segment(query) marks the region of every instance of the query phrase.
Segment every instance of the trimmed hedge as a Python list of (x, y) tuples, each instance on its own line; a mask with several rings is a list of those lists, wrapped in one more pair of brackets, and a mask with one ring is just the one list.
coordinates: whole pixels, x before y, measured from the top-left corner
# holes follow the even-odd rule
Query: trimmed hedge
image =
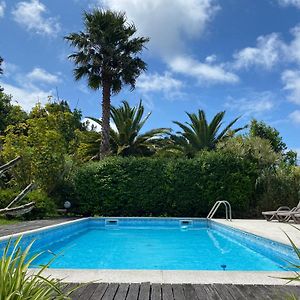
[(216, 152), (205, 152), (195, 159), (185, 159), (171, 160), (159, 158), (109, 158), (103, 161), (86, 164), (76, 171), (73, 179), (77, 200), (75, 204), (77, 212), (86, 215), (125, 216), (178, 216), (205, 217), (214, 202), (221, 199), (229, 200), (236, 216), (243, 217), (248, 210), (254, 193), (255, 181), (257, 174), (249, 161), (234, 157), (233, 155)]

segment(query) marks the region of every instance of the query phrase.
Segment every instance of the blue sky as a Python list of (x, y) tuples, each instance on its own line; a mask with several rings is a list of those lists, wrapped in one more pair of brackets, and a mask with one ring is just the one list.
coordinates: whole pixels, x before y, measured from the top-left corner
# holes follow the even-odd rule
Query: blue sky
[(46, 103), (50, 94), (56, 99), (57, 91), (60, 98), (68, 100), (71, 106), (80, 108), (85, 116), (101, 117), (100, 104), (101, 92), (89, 91), (84, 80), (75, 82), (72, 76), (72, 63), (67, 60), (67, 55), (73, 51), (62, 38), (69, 33), (82, 30), (82, 12), (96, 6), (125, 11), (129, 20), (134, 21), (140, 35), (149, 36), (151, 40), (143, 54), (143, 58), (148, 64), (148, 71), (141, 76), (134, 91), (125, 90), (112, 98), (112, 103), (118, 105), (124, 98), (134, 105), (142, 98), (147, 110), (153, 112), (145, 129), (156, 127), (171, 127), (178, 131), (172, 120), (186, 121), (185, 111), (194, 112), (199, 109), (204, 109), (209, 117), (222, 110), (227, 110), (226, 119), (230, 120), (241, 114), (240, 125), (246, 124), (252, 118), (263, 120), (280, 131), (289, 147), (300, 152), (299, 130), (300, 126), (300, 0), (89, 0), (0, 0), (0, 54), (5, 60), (5, 73), (0, 80), (0, 84), (27, 111), (38, 101)]

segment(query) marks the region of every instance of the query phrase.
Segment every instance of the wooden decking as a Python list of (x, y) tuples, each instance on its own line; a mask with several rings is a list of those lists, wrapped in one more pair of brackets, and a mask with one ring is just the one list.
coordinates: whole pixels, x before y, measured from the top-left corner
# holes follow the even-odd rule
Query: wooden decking
[(74, 220), (76, 218), (61, 218), (57, 219), (41, 220), (27, 221), (23, 221), (19, 223), (7, 225), (1, 225), (0, 228), (0, 237), (13, 234), (27, 231), (44, 227), (61, 223), (68, 221)]
[[(239, 285), (217, 284), (206, 285), (192, 284), (166, 284), (134, 283), (130, 284), (122, 283), (121, 284), (115, 283), (93, 283), (81, 287), (74, 292), (70, 297), (74, 300), (160, 300), (216, 300), (220, 299), (225, 300), (241, 300), (245, 299), (258, 300), (266, 300), (287, 299), (292, 294), (296, 297), (292, 299), (300, 299), (300, 287), (292, 286), (276, 286), (254, 285)], [(73, 288), (76, 284), (70, 284), (65, 288), (68, 289)]]

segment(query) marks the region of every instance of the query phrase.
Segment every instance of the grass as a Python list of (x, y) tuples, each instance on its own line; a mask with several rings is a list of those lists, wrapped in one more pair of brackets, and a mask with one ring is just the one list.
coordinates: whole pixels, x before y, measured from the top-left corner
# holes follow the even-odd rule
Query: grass
[(15, 224), (20, 222), (20, 220), (16, 220), (16, 219), (9, 220), (3, 217), (0, 217), (0, 226), (3, 225), (8, 225)]

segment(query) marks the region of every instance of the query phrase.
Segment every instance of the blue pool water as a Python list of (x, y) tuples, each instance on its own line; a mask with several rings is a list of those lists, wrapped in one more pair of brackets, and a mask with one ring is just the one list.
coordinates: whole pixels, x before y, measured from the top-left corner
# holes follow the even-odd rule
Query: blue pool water
[(226, 270), (282, 271), (286, 264), (285, 259), (294, 259), (293, 253), (289, 247), (257, 237), (238, 231), (234, 231), (225, 226), (217, 225), (205, 220), (196, 220), (186, 226), (179, 223), (178, 219), (161, 220), (123, 219), (116, 225), (105, 225), (105, 219), (93, 219), (79, 222), (56, 229), (26, 237), (22, 240), (25, 245), (30, 239), (35, 238), (36, 242), (33, 251), (49, 250), (34, 265), (45, 264), (53, 257), (53, 253), (59, 255), (52, 264), (50, 268), (79, 269), (117, 269), (180, 270), (222, 270), (225, 266)]

